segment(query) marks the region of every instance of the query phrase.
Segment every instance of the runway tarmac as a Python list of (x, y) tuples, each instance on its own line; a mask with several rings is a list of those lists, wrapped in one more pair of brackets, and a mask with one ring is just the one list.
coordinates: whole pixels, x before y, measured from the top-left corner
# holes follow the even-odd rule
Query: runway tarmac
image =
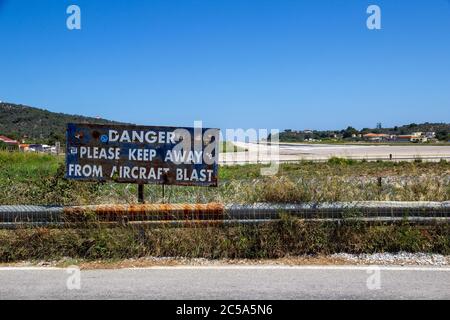
[(365, 159), (369, 161), (383, 160), (402, 161), (413, 161), (419, 159), (423, 161), (440, 161), (441, 159), (450, 160), (450, 146), (446, 145), (441, 146), (437, 145), (419, 145), (415, 144), (407, 145), (357, 145), (305, 144), (283, 143), (275, 145), (268, 145), (252, 143), (235, 142), (236, 146), (247, 149), (247, 152), (225, 153), (220, 154), (219, 164), (238, 164), (263, 162), (290, 162), (303, 160), (318, 161), (325, 161), (332, 157), (337, 157), (360, 160)]

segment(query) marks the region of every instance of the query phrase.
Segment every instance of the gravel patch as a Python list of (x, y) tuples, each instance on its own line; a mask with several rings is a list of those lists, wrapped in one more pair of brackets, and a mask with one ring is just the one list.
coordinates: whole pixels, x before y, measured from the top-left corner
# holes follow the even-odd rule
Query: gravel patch
[(331, 255), (331, 258), (338, 259), (342, 259), (342, 260), (357, 264), (375, 264), (386, 265), (390, 264), (411, 265), (419, 265), (442, 266), (446, 266), (450, 264), (450, 256), (446, 256), (438, 254), (422, 253), (416, 253), (400, 252), (398, 253), (385, 253), (363, 254), (353, 254), (343, 253), (335, 254)]

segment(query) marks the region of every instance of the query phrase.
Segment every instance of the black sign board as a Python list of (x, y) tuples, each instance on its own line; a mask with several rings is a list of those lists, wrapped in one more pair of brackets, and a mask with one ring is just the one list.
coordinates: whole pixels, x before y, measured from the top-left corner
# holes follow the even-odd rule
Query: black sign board
[(82, 181), (112, 181), (124, 183), (181, 185), (188, 186), (217, 186), (219, 130), (215, 129), (176, 127), (117, 125), (75, 124), (67, 124), (66, 141), (66, 178)]

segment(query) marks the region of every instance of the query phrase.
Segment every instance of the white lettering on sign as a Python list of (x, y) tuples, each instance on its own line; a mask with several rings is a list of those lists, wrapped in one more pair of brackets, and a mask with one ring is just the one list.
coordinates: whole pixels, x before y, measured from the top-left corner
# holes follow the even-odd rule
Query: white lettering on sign
[(116, 167), (118, 166), (113, 166), (111, 171), (110, 178), (117, 177), (121, 179), (150, 180), (162, 180), (165, 174), (167, 174), (170, 170), (170, 168), (152, 168), (154, 167), (149, 168), (136, 166), (132, 167), (122, 166)]
[(158, 154), (157, 153), (155, 149), (129, 149), (129, 155), (128, 159), (130, 160), (139, 161), (152, 161), (154, 157)]
[(189, 169), (184, 169), (178, 168), (176, 171), (176, 180), (181, 181), (194, 181), (207, 182), (205, 181), (211, 182), (212, 178), (213, 170), (204, 169), (198, 170), (194, 169), (189, 175), (188, 170)]
[(159, 132), (151, 131), (140, 131), (130, 130), (132, 131), (125, 130), (120, 133), (116, 130), (109, 130), (108, 137), (110, 142), (144, 143), (175, 144), (175, 132), (157, 131)]
[[(110, 175), (111, 178), (130, 179), (140, 180), (159, 181), (163, 179), (166, 174), (170, 171), (170, 168), (155, 168), (153, 167), (149, 168), (136, 166), (132, 167), (124, 166), (113, 166)], [(213, 170), (205, 169), (201, 169), (199, 170), (195, 169), (190, 172), (190, 170), (178, 168), (176, 171), (176, 181), (187, 181), (208, 182), (212, 182)]]
[(80, 146), (80, 159), (86, 158), (87, 159), (97, 159), (114, 160), (118, 160), (120, 156), (120, 148), (112, 148), (90, 147), (86, 147), (82, 146), (81, 148)]
[(163, 183), (171, 185), (217, 186), (218, 152), (217, 146), (220, 139), (219, 129), (204, 129), (196, 123), (196, 128), (181, 128), (165, 126), (153, 126), (119, 125), (81, 124), (71, 123), (67, 124), (66, 167), (66, 178), (87, 181), (112, 181), (120, 183)]
[(197, 164), (201, 164), (203, 160), (203, 151), (189, 151), (173, 150), (169, 150), (166, 155), (165, 160), (165, 162), (172, 161), (170, 162), (179, 163), (183, 163), (185, 164), (190, 163)]
[(80, 177), (94, 177), (101, 178), (103, 177), (103, 173), (102, 166), (98, 165), (82, 165), (84, 166), (77, 164), (70, 164), (69, 167), (69, 176)]

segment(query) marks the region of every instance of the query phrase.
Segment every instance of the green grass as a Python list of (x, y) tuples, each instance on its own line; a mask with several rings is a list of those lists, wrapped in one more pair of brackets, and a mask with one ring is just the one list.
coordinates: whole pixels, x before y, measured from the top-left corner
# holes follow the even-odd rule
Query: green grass
[(72, 181), (68, 181), (64, 179), (64, 159), (61, 157), (50, 155), (34, 153), (20, 153), (0, 152), (0, 205), (9, 204), (41, 204), (45, 205), (52, 204), (72, 204), (77, 203), (84, 204), (92, 200), (91, 195), (96, 193), (99, 187), (99, 184), (87, 183), (82, 185)]
[(62, 159), (55, 156), (35, 153), (9, 152), (0, 152), (0, 180), (9, 179), (13, 181), (33, 181), (51, 175), (55, 173), (62, 160)]

